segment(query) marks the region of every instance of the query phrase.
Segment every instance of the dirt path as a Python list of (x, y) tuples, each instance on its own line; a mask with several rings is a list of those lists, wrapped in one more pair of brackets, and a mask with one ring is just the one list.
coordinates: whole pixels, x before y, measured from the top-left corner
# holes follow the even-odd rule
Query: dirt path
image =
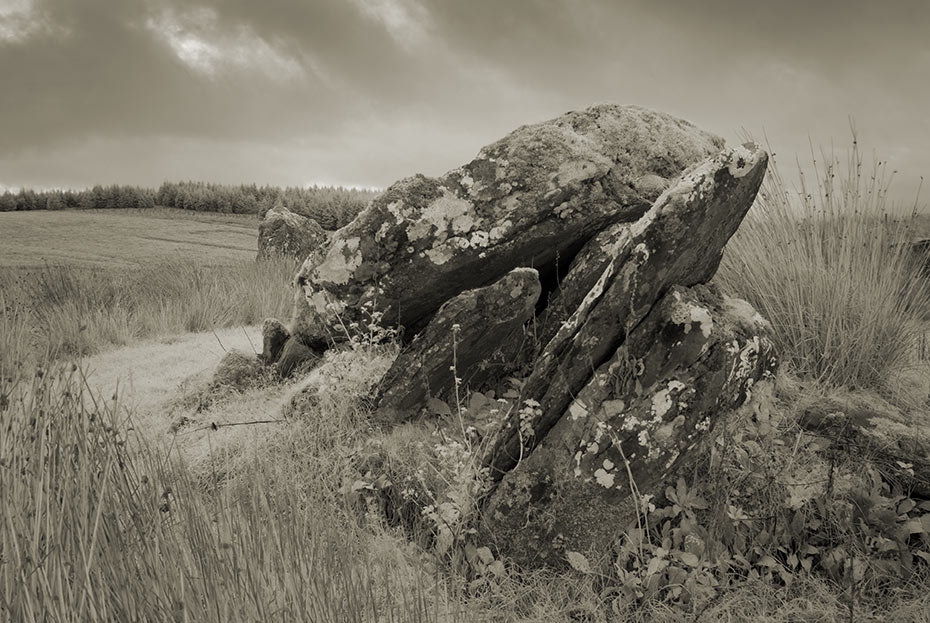
[(121, 413), (131, 414), (133, 424), (139, 433), (151, 440), (168, 440), (171, 422), (180, 415), (171, 405), (183, 392), (186, 386), (208, 382), (225, 352), (235, 349), (248, 353), (261, 351), (261, 329), (257, 325), (202, 333), (186, 334), (142, 343), (101, 353), (84, 359), (88, 385), (105, 400), (118, 393)]
[[(254, 450), (259, 451), (283, 431), (282, 409), (297, 392), (310, 385), (339, 396), (348, 396), (367, 391), (388, 369), (395, 353), (389, 350), (368, 353), (348, 351), (328, 354), (322, 363), (306, 376), (238, 393), (231, 390), (229, 397), (202, 411), (180, 405), (178, 399), (187, 392), (206, 387), (222, 357), (233, 348), (250, 354), (261, 349), (261, 327), (251, 326), (208, 333), (188, 334), (155, 340), (102, 353), (85, 359), (83, 365), (88, 385), (100, 400), (111, 400), (114, 393), (118, 394), (119, 412), (145, 442), (181, 459), (197, 473), (218, 473)], [(187, 423), (177, 431), (171, 431), (172, 424), (184, 419)]]

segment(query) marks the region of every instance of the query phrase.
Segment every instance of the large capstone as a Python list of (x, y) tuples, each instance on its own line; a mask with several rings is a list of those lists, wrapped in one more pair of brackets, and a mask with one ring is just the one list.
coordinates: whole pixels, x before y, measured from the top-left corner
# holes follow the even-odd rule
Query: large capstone
[(590, 238), (611, 224), (640, 220), (666, 185), (687, 168), (719, 152), (724, 141), (678, 118), (630, 106), (601, 105), (521, 128), (481, 150), (475, 159), (437, 179), (419, 175), (396, 182), (307, 260), (296, 277), (304, 295), (296, 308), (292, 330), (306, 344), (321, 348), (346, 338), (345, 327), (366, 327), (373, 321), (405, 329), (407, 340), (422, 329), (443, 303), (465, 290), (487, 286), (517, 267), (537, 268), (544, 284), (556, 282), (558, 266), (565, 267)]

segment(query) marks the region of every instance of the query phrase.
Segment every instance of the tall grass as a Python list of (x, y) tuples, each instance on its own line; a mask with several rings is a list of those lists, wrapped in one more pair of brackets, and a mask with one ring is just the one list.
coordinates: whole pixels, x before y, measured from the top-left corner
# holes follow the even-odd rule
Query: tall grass
[(364, 431), (349, 399), (329, 406), (325, 423), (294, 421), (272, 438), (231, 456), (220, 452), (197, 466), (161, 453), (130, 433), (133, 418), (115, 398), (94, 396), (79, 367), (65, 359), (140, 338), (256, 322), (268, 315), (286, 316), (292, 303), (289, 282), (296, 269), (293, 260), (201, 268), (178, 262), (132, 270), (96, 271), (71, 267), (49, 267), (27, 273), (5, 273), (0, 298), (0, 621), (219, 621), (454, 621), (475, 619), (461, 617), (436, 567), (421, 567), (377, 525), (365, 525), (336, 492), (349, 465), (346, 453)]
[[(143, 338), (258, 323), (267, 316), (288, 317), (293, 303), (290, 281), (296, 272), (296, 261), (287, 257), (258, 262), (250, 261), (220, 266), (199, 266), (178, 259), (135, 269), (100, 269), (72, 266), (47, 266), (37, 269), (8, 269), (0, 274), (1, 304), (0, 329), (18, 334), (20, 343), (28, 343), (32, 352), (48, 353), (53, 358), (87, 355), (106, 347), (124, 345)], [(2, 356), (9, 366), (14, 359), (7, 354)]]
[[(8, 398), (0, 412), (0, 620), (30, 623), (39, 621), (112, 622), (244, 622), (249, 621), (402, 623), (615, 621), (620, 622), (697, 620), (697, 613), (660, 600), (642, 604), (618, 598), (615, 585), (604, 586), (574, 571), (519, 574), (511, 569), (501, 578), (474, 578), (379, 524), (359, 517), (359, 509), (343, 505), (337, 489), (361, 441), (370, 436), (345, 403), (330, 405), (325, 421), (291, 422), (271, 441), (226, 466), (222, 457), (214, 457), (222, 479), (176, 459), (154, 453), (125, 432), (126, 415), (118, 400), (91, 397), (79, 369), (59, 363), (19, 379), (12, 389), (0, 383)], [(801, 574), (789, 588), (752, 580), (736, 583), (718, 604), (715, 599), (704, 619), (772, 621), (842, 621), (846, 603), (831, 584)], [(895, 601), (895, 620), (926, 620), (926, 597), (922, 593)], [(868, 606), (856, 621), (892, 620)], [(421, 462), (430, 453), (428, 446), (414, 460)]]
[(119, 421), (119, 402), (91, 398), (76, 367), (58, 365), (55, 370), (42, 370), (12, 388), (6, 383), (0, 439), (0, 620), (21, 622), (46, 621), (196, 621), (200, 622), (277, 621), (434, 621), (444, 601), (429, 598), (433, 580), (411, 571), (405, 561), (378, 555), (370, 533), (364, 535), (339, 506), (335, 495), (323, 496), (319, 482), (284, 460), (268, 460), (257, 453), (232, 484), (206, 491), (182, 464), (163, 459), (127, 438)]
[(798, 375), (829, 385), (893, 393), (893, 377), (913, 364), (915, 345), (922, 335), (922, 317), (928, 302), (928, 287), (918, 265), (927, 258), (917, 258), (908, 246), (915, 226), (914, 213), (896, 214), (886, 199), (891, 178), (880, 161), (867, 168), (855, 138), (844, 164), (833, 154), (825, 154), (819, 163), (815, 161), (813, 185), (801, 175), (801, 192), (790, 193), (776, 165), (773, 161), (755, 204), (728, 246), (716, 279), (730, 294), (747, 299), (773, 325), (773, 336), (784, 362)]

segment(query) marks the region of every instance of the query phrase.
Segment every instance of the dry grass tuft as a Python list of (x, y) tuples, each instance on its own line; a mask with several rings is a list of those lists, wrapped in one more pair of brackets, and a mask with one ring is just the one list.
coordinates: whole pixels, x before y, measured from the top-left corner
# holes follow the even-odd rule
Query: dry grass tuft
[[(241, 449), (234, 475), (211, 489), (187, 465), (135, 444), (118, 422), (119, 401), (89, 400), (80, 370), (70, 366), (47, 369), (19, 383), (3, 409), (6, 425), (0, 435), (0, 521), (5, 527), (0, 533), (0, 612), (5, 620), (158, 621), (244, 621), (267, 620), (310, 621), (438, 621), (444, 601), (428, 599), (439, 584), (414, 568), (402, 550), (383, 552), (384, 536), (362, 531), (331, 491), (335, 471), (346, 459), (330, 449), (326, 471), (302, 461), (300, 441), (318, 435), (310, 426), (281, 432), (276, 443)], [(290, 445), (291, 452), (268, 454)]]
[(924, 332), (923, 320), (930, 290), (908, 245), (916, 228), (915, 213), (896, 219), (885, 198), (890, 180), (881, 161), (867, 170), (855, 141), (844, 168), (832, 153), (814, 165), (818, 176), (812, 189), (803, 179), (800, 194), (790, 194), (774, 162), (753, 208), (728, 246), (716, 280), (729, 294), (747, 299), (773, 326), (773, 335), (785, 364), (802, 377), (827, 385), (876, 390), (887, 396), (895, 396), (894, 378), (913, 367), (915, 346)]

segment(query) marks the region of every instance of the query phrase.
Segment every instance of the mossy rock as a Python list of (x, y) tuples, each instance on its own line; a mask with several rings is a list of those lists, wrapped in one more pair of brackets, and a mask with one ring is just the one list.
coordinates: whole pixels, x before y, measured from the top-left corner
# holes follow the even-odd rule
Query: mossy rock
[(264, 376), (264, 367), (258, 357), (236, 350), (232, 350), (225, 355), (220, 362), (215, 372), (211, 383), (212, 387), (229, 387), (240, 391), (256, 385), (260, 378)]

